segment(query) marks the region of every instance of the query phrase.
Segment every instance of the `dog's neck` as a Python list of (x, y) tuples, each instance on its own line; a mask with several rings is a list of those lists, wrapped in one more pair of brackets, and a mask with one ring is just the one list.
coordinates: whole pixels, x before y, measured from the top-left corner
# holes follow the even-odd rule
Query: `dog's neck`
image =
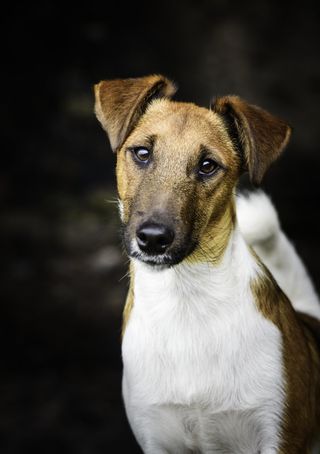
[(230, 314), (231, 308), (239, 310), (239, 300), (245, 301), (247, 296), (251, 291), (250, 284), (259, 272), (259, 264), (244, 240), (236, 223), (228, 236), (227, 245), (219, 262), (213, 263), (211, 259), (212, 253), (207, 261), (203, 254), (199, 255), (197, 261), (185, 261), (171, 268), (156, 270), (138, 261), (133, 260), (134, 298), (136, 307), (143, 306), (143, 311), (147, 312), (161, 311), (163, 315), (167, 312), (171, 313), (176, 310), (188, 308), (192, 311), (207, 313), (208, 310), (223, 314), (225, 312)]

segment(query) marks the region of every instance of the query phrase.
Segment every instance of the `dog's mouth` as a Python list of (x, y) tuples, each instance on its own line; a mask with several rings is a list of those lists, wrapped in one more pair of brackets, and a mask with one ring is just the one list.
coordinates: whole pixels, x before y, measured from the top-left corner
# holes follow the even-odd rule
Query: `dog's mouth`
[(180, 263), (193, 252), (196, 247), (196, 243), (189, 242), (188, 247), (178, 249), (169, 251), (162, 254), (152, 255), (144, 252), (140, 250), (135, 241), (133, 241), (130, 248), (126, 247), (129, 256), (146, 264), (157, 269), (169, 268)]
[(169, 267), (179, 263), (171, 257), (172, 256), (168, 254), (158, 255), (149, 255), (142, 252), (141, 252), (134, 251), (129, 254), (130, 256), (131, 257), (141, 261), (142, 262), (153, 267), (158, 267), (160, 268)]

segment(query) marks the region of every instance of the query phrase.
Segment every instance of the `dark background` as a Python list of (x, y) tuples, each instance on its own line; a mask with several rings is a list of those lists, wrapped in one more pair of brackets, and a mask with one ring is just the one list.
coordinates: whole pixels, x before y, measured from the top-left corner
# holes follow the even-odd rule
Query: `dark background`
[(320, 194), (319, 105), (320, 99), (319, 14), (311, 2), (299, 2), (299, 7), (293, 3), (262, 1), (188, 1), (82, 3), (34, 2), (16, 3), (1, 14), (2, 70), (1, 111), (2, 137), (0, 176), (1, 221), (0, 227), (1, 275), (0, 336), (0, 454), (55, 453), (97, 454), (113, 452), (139, 452), (128, 427), (121, 400), (120, 324), (122, 307), (128, 283), (126, 274), (127, 260), (121, 249), (115, 200), (114, 158), (103, 132), (94, 117), (92, 85), (102, 79), (138, 76), (160, 72), (176, 80), (180, 87), (177, 98), (208, 106), (211, 98), (218, 94), (237, 94), (272, 111), (287, 120), (294, 128), (293, 138), (285, 154), (269, 173), (263, 185), (279, 208), (282, 224), (302, 255), (319, 290), (320, 280), (318, 271), (319, 231), (318, 203)]

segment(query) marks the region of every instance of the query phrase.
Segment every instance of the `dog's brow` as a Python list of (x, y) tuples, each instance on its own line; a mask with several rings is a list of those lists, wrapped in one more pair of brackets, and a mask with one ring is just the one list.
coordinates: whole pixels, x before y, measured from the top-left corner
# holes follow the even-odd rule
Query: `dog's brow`
[(158, 138), (158, 136), (154, 134), (153, 135), (147, 136), (146, 135), (145, 142), (146, 146), (151, 149), (153, 149)]
[(222, 168), (226, 168), (226, 164), (224, 162), (221, 158), (220, 153), (217, 152), (214, 148), (201, 144), (200, 143), (199, 151), (199, 155), (198, 153), (199, 159), (200, 159), (208, 157), (212, 157)]
[(154, 134), (155, 135), (146, 136), (144, 137), (140, 140), (136, 140), (133, 146), (132, 145), (128, 148), (136, 147), (135, 146), (141, 147), (145, 147), (151, 150), (153, 149), (158, 138), (158, 136)]

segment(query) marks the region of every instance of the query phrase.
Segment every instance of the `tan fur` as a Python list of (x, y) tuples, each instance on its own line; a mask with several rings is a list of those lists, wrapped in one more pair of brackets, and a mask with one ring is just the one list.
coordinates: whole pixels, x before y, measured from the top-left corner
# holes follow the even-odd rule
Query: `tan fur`
[(186, 258), (186, 262), (192, 263), (201, 262), (205, 260), (212, 264), (218, 264), (222, 258), (228, 243), (230, 236), (235, 224), (235, 208), (233, 202), (228, 204), (228, 205), (224, 213), (222, 214), (220, 219), (211, 219), (205, 229), (201, 236), (198, 246), (192, 254)]
[[(280, 454), (297, 454), (310, 453), (312, 437), (316, 428), (320, 429), (319, 413), (320, 399), (320, 362), (318, 348), (308, 326), (301, 322), (305, 315), (300, 316), (295, 312), (287, 298), (264, 266), (260, 263), (263, 273), (260, 278), (254, 280), (251, 285), (258, 309), (282, 331), (284, 364), (286, 384), (286, 404), (282, 430), (282, 442)], [(308, 317), (310, 323), (317, 325), (318, 332), (320, 332), (320, 322)], [(317, 400), (313, 399), (316, 394)]]
[(132, 265), (130, 263), (130, 283), (128, 292), (125, 305), (123, 312), (122, 331), (121, 333), (122, 337), (123, 337), (127, 323), (128, 323), (130, 316), (134, 303), (134, 293), (133, 288), (134, 278), (133, 273), (134, 273)]

